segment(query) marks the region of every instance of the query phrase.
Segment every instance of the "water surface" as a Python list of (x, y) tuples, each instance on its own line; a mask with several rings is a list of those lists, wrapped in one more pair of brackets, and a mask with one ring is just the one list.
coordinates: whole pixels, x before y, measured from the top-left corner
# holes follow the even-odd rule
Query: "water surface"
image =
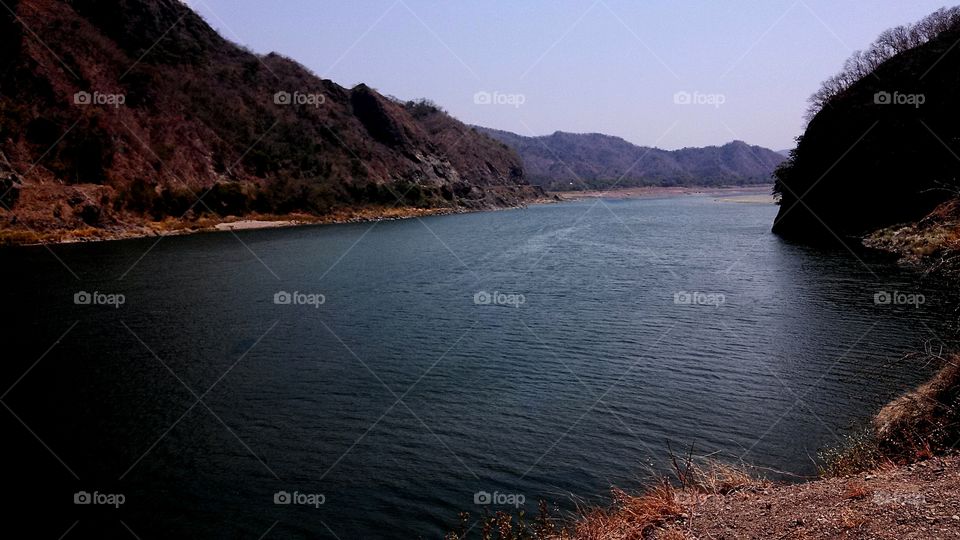
[[(814, 475), (816, 454), (862, 425), (881, 403), (929, 376), (930, 368), (903, 356), (946, 339), (955, 317), (939, 285), (886, 263), (844, 251), (824, 252), (785, 243), (768, 232), (777, 207), (695, 197), (583, 202), (417, 220), (192, 236), (3, 251), (2, 280), (9, 352), (3, 370), (6, 438), (24, 498), (51, 511), (50, 531), (95, 536), (187, 537), (436, 538), (454, 526), (458, 511), (483, 512), (473, 501), (478, 491), (525, 497), (529, 511), (541, 497), (569, 509), (570, 494), (601, 502), (611, 486), (638, 488), (649, 470), (663, 467), (667, 443), (798, 475)], [(124, 493), (126, 501), (119, 510), (71, 504), (74, 491)], [(273, 504), (278, 491), (325, 495), (321, 507)], [(121, 307), (74, 304), (78, 291), (125, 295)], [(322, 306), (275, 304), (274, 295), (280, 291), (324, 295)], [(923, 295), (924, 304), (877, 305), (875, 295), (884, 291)]]

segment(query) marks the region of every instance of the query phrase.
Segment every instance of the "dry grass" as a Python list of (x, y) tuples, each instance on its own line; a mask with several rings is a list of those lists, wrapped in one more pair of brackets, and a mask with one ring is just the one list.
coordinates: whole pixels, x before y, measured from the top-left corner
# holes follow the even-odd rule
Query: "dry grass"
[(960, 442), (960, 362), (951, 358), (946, 365), (933, 379), (914, 390), (898, 398), (883, 408), (875, 417), (874, 426), (881, 451), (899, 461), (915, 461), (928, 458), (943, 452)]
[(618, 489), (613, 490), (614, 504), (611, 509), (597, 509), (585, 515), (576, 525), (571, 537), (580, 540), (612, 540), (642, 538), (650, 529), (681, 517), (685, 510), (678, 500), (676, 490), (666, 479), (661, 482), (640, 495), (629, 495)]
[(839, 511), (839, 525), (844, 529), (854, 529), (862, 527), (867, 521), (866, 517), (854, 510), (846, 508), (841, 508)]
[(723, 496), (739, 492), (764, 490), (773, 484), (765, 480), (756, 478), (741, 469), (712, 460), (695, 461), (689, 456), (681, 463), (670, 453), (674, 469), (672, 478), (659, 474), (646, 490), (638, 494), (630, 494), (620, 489), (612, 489), (612, 505), (605, 508), (591, 507), (582, 509), (573, 521), (553, 517), (545, 502), (539, 503), (539, 514), (531, 520), (521, 511), (516, 516), (503, 512), (485, 516), (472, 526), (470, 513), (461, 513), (459, 530), (447, 534), (446, 540), (461, 540), (475, 537), (486, 540), (625, 540), (646, 538), (655, 531), (659, 538), (685, 540), (688, 536), (684, 527), (691, 514), (691, 508), (707, 496)]
[(889, 468), (904, 464), (917, 462), (948, 453), (960, 443), (960, 361), (955, 357), (939, 359), (945, 364), (933, 379), (889, 403), (874, 417), (872, 429), (847, 438), (845, 445), (821, 453), (825, 463), (821, 472), (828, 477), (848, 476), (862, 472)]
[(918, 267), (929, 273), (938, 273), (955, 277), (960, 275), (960, 197), (942, 204), (919, 222), (891, 227), (879, 230), (867, 236), (863, 242), (866, 246), (900, 255), (901, 262)]
[(820, 468), (820, 474), (824, 477), (843, 477), (857, 474), (861, 472), (893, 467), (895, 463), (883, 455), (878, 446), (875, 435), (872, 431), (863, 431), (852, 435), (846, 436), (843, 442), (835, 447), (828, 448), (820, 452), (819, 456), (823, 464)]
[(861, 482), (854, 482), (849, 485), (844, 493), (844, 497), (847, 499), (857, 500), (865, 498), (873, 493), (871, 489), (868, 486)]
[[(676, 485), (663, 476), (652, 487), (638, 495), (630, 495), (620, 490), (613, 490), (614, 503), (609, 509), (595, 509), (581, 516), (571, 534), (561, 537), (582, 540), (622, 540), (646, 538), (653, 530), (666, 527), (662, 538), (688, 538), (681, 525), (690, 517), (690, 507), (705, 496), (724, 496), (739, 492), (764, 490), (772, 485), (769, 481), (752, 476), (742, 469), (711, 460), (696, 464), (689, 456), (682, 464), (671, 453)], [(667, 527), (670, 525), (680, 525), (681, 527)]]
[(16, 229), (0, 229), (0, 245), (22, 245), (41, 242), (43, 240), (38, 240), (38, 235), (28, 230)]
[(516, 515), (505, 512), (500, 512), (482, 517), (478, 523), (471, 525), (471, 515), (465, 512), (460, 513), (460, 523), (458, 529), (447, 534), (444, 540), (461, 540), (478, 536), (482, 540), (539, 540), (569, 538), (557, 525), (545, 501), (540, 501), (538, 507), (538, 514), (530, 521), (523, 510)]
[(715, 461), (711, 461), (702, 466), (693, 465), (689, 469), (687, 481), (687, 487), (698, 493), (708, 494), (725, 495), (736, 492), (751, 490), (764, 489), (770, 485), (769, 481), (752, 476), (742, 469)]

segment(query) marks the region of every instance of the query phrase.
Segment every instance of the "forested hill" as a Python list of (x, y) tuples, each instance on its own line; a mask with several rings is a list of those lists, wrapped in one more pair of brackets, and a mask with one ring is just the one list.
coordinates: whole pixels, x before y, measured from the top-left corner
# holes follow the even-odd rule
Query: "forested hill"
[(735, 141), (724, 145), (671, 151), (634, 145), (621, 138), (600, 134), (580, 134), (557, 132), (549, 136), (527, 137), (510, 132), (483, 128), (477, 129), (505, 143), (520, 154), (529, 180), (533, 183), (554, 190), (602, 189), (611, 187), (664, 186), (705, 186), (763, 184), (772, 182), (772, 171), (786, 158), (778, 153), (758, 146), (751, 146), (741, 141)]
[(940, 10), (918, 23), (885, 31), (868, 49), (854, 55), (839, 74), (829, 79), (813, 97), (809, 123), (790, 159), (777, 170), (776, 191), (782, 195), (781, 209), (772, 229), (785, 237), (812, 242), (837, 239), (897, 223), (919, 219), (943, 201), (957, 196), (960, 171), (960, 100), (960, 8)]

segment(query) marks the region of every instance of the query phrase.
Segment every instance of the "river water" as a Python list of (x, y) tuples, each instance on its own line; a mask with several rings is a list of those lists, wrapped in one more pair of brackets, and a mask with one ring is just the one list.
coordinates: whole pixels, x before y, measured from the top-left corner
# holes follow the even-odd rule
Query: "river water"
[[(863, 426), (881, 404), (930, 375), (931, 368), (905, 354), (942, 345), (957, 320), (942, 286), (886, 262), (843, 250), (828, 252), (787, 244), (769, 233), (776, 206), (722, 201), (709, 195), (657, 199), (585, 201), (513, 210), (378, 223), (325, 226), (2, 250), (7, 351), (3, 369), (5, 442), (16, 474), (9, 487), (48, 512), (50, 533), (97, 536), (260, 538), (439, 538), (456, 524), (458, 512), (509, 509), (523, 502), (531, 512), (540, 498), (570, 510), (571, 495), (602, 503), (611, 486), (638, 488), (652, 470), (664, 470), (667, 446), (782, 471), (781, 478), (816, 474), (817, 454)], [(73, 504), (74, 494), (85, 490), (97, 502), (123, 504)]]

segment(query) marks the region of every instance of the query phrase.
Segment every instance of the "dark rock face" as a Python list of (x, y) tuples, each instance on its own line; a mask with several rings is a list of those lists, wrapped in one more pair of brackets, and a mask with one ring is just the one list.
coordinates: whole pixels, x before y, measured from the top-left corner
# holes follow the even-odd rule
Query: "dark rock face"
[(918, 219), (949, 198), (956, 196), (960, 171), (960, 102), (960, 50), (954, 47), (960, 37), (960, 28), (955, 27), (924, 44), (896, 55), (879, 66), (874, 73), (863, 78), (835, 97), (813, 118), (789, 161), (777, 171), (776, 191), (782, 195), (781, 209), (773, 227), (774, 232), (791, 239), (807, 242), (832, 242), (889, 225)]
[(378, 96), (366, 86), (361, 85), (351, 91), (351, 103), (354, 114), (372, 138), (385, 145), (397, 149), (411, 146), (410, 138), (405, 131), (403, 125), (395, 118), (390, 115), (383, 99)]
[[(275, 54), (257, 56), (223, 39), (193, 12), (176, 0), (21, 0), (8, 3), (30, 26), (53, 50), (22, 33), (22, 26), (3, 9), (0, 18), (0, 149), (10, 160), (11, 170), (31, 172), (18, 183), (20, 199), (13, 213), (0, 208), (0, 227), (18, 219), (44, 230), (108, 221), (119, 226), (136, 219), (211, 213), (323, 213), (368, 205), (460, 208), (522, 203), (538, 193), (525, 184), (518, 155), (427, 103), (399, 103), (363, 85), (351, 90), (317, 77), (295, 62)], [(66, 201), (70, 186), (107, 198), (98, 217), (94, 211), (61, 212), (54, 220), (53, 206)], [(478, 191), (479, 197), (460, 198), (460, 183)], [(202, 193), (208, 193), (199, 204), (192, 205)]]

